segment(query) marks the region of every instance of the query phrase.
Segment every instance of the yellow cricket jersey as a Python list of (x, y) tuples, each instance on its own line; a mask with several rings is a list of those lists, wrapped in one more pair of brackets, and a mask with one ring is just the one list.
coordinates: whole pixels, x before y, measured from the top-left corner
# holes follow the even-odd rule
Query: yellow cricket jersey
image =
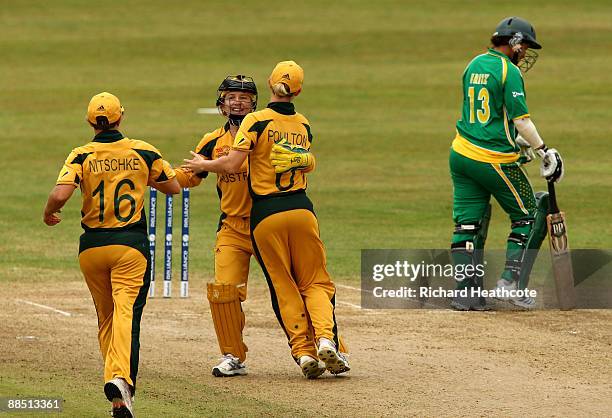
[[(251, 208), (251, 200), (248, 188), (248, 168), (246, 160), (238, 172), (230, 174), (217, 174), (217, 191), (220, 199), (221, 217), (220, 223), (227, 217), (238, 217), (245, 218), (249, 217)], [(195, 150), (198, 154), (202, 155), (205, 159), (212, 160), (228, 155), (231, 149), (234, 140), (230, 131), (229, 121), (224, 126), (204, 135)], [(208, 177), (208, 172), (203, 172), (198, 174), (190, 175), (180, 168), (176, 170), (177, 174), (177, 178), (182, 187), (193, 187), (199, 185), (202, 179)]]
[(248, 152), (249, 176), (249, 189), (254, 200), (267, 196), (275, 196), (307, 189), (306, 173), (302, 170), (293, 169), (283, 173), (276, 174), (270, 160), (270, 154), (273, 144), (282, 140), (309, 150), (312, 142), (312, 137), (308, 120), (302, 115), (295, 112), (293, 103), (275, 102), (269, 104), (267, 108), (247, 115), (242, 123), (234, 141), (233, 149)]
[(274, 143), (286, 140), (290, 144), (309, 150), (312, 142), (312, 137), (309, 122), (304, 116), (295, 112), (294, 104), (286, 102), (274, 102), (269, 104), (267, 108), (247, 115), (241, 124), (233, 145), (233, 149), (248, 152), (249, 190), (253, 200), (250, 221), (252, 233), (263, 219), (276, 213), (299, 209), (304, 209), (314, 212), (312, 203), (306, 195), (305, 191), (307, 186), (306, 171), (313, 171), (314, 165), (305, 170), (292, 169), (284, 173), (276, 174), (270, 160), (270, 153)]
[[(168, 163), (162, 159), (160, 152), (154, 147), (146, 142), (127, 138), (117, 131), (105, 131), (95, 136), (91, 142), (72, 150), (59, 174), (56, 184), (73, 185), (80, 187), (82, 196), (81, 224), (86, 233), (105, 232), (114, 233), (130, 231), (147, 234), (147, 224), (144, 209), (144, 201), (148, 185), (151, 181), (160, 182), (166, 181), (176, 177), (174, 171)], [(117, 243), (107, 236), (96, 235), (97, 238), (102, 238), (98, 244), (88, 246), (96, 246)], [(81, 251), (85, 248), (81, 239)]]

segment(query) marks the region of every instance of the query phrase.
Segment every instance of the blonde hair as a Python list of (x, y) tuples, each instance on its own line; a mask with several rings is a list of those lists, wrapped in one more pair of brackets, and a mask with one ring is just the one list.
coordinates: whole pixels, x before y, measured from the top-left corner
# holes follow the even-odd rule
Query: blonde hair
[(271, 87), (273, 94), (279, 97), (282, 97), (293, 96), (293, 94), (289, 92), (289, 88), (285, 83), (279, 82), (271, 86)]

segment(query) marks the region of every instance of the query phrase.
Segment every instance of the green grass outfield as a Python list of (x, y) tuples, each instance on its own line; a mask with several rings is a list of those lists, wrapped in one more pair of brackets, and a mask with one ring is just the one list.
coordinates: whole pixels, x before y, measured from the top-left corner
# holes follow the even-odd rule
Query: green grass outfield
[[(354, 1), (262, 2), (188, 1), (110, 1), (95, 5), (84, 1), (22, 1), (3, 2), (0, 12), (0, 69), (0, 150), (3, 184), (0, 190), (0, 282), (27, 281), (44, 285), (44, 281), (78, 277), (77, 252), (80, 201), (78, 192), (63, 212), (64, 222), (52, 229), (42, 224), (42, 209), (68, 151), (93, 137), (84, 115), (90, 96), (105, 89), (119, 96), (127, 112), (121, 130), (129, 137), (150, 141), (174, 164), (179, 164), (204, 133), (221, 125), (221, 117), (197, 115), (196, 108), (214, 106), (216, 87), (227, 74), (242, 73), (254, 76), (260, 89), (260, 108), (267, 103), (266, 79), (277, 60), (294, 59), (306, 69), (304, 92), (296, 101), (297, 109), (311, 120), (318, 169), (309, 178), (309, 194), (314, 203), (327, 249), (330, 272), (343, 280), (358, 280), (361, 248), (448, 248), (451, 232), (451, 187), (447, 165), (448, 150), (460, 108), (460, 76), (469, 59), (483, 51), (497, 22), (507, 15), (524, 16), (534, 24), (543, 49), (536, 65), (525, 77), (531, 115), (546, 143), (559, 149), (567, 166), (566, 177), (558, 188), (559, 205), (567, 214), (572, 248), (612, 247), (611, 199), (607, 198), (612, 180), (610, 140), (610, 111), (612, 104), (612, 2), (606, 1), (512, 1), (500, 6), (492, 2), (462, 1)], [(207, 180), (192, 192), (191, 252), (190, 267), (196, 279), (212, 276), (212, 249), (219, 210), (213, 181)], [(502, 249), (510, 225), (498, 206), (494, 208), (489, 246)], [(536, 164), (529, 168), (535, 189), (544, 189)], [(158, 229), (162, 228), (163, 208), (160, 204)], [(177, 208), (174, 227), (178, 229), (180, 218)], [(178, 251), (175, 247), (175, 265), (178, 272)], [(12, 379), (3, 388), (18, 385)]]
[[(513, 7), (495, 7), (484, 2), (311, 2), (303, 3), (267, 2), (265, 6), (241, 7), (225, 2), (110, 2), (103, 8), (90, 8), (83, 1), (17, 2), (4, 6), (1, 13), (2, 98), (0, 120), (3, 132), (0, 151), (4, 176), (0, 214), (2, 233), (0, 268), (2, 279), (27, 278), (44, 269), (75, 270), (79, 202), (78, 193), (64, 212), (64, 223), (51, 230), (41, 222), (42, 207), (69, 149), (88, 141), (93, 134), (83, 118), (89, 96), (105, 89), (119, 95), (127, 111), (122, 131), (130, 137), (151, 141), (173, 164), (179, 164), (204, 133), (222, 124), (221, 117), (196, 115), (197, 107), (214, 107), (215, 89), (227, 73), (253, 74), (261, 90), (260, 107), (267, 102), (266, 78), (276, 61), (293, 58), (306, 68), (304, 93), (296, 101), (297, 108), (311, 119), (318, 169), (310, 178), (310, 196), (314, 202), (329, 255), (329, 268), (335, 276), (351, 278), (358, 276), (360, 248), (447, 248), (451, 232), (451, 189), (446, 159), (459, 110), (461, 72), (468, 61), (486, 47), (492, 29), (503, 16), (515, 13), (533, 21), (544, 49), (536, 66), (525, 76), (531, 115), (547, 143), (560, 149), (567, 165), (566, 180), (557, 188), (561, 207), (567, 212), (572, 247), (608, 247), (612, 244), (611, 203), (604, 196), (612, 180), (609, 117), (612, 100), (612, 60), (607, 56), (612, 44), (612, 5), (608, 2), (513, 2)], [(211, 180), (193, 192), (192, 269), (210, 275), (213, 243), (219, 203)], [(492, 247), (503, 247), (508, 227), (504, 214), (496, 207), (489, 241)], [(535, 165), (529, 169), (536, 190), (544, 187)]]

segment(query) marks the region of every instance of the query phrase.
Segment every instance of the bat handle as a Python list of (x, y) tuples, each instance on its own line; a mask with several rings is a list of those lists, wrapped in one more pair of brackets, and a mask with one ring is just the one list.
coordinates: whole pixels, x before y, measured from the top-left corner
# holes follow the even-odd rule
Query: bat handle
[(549, 203), (549, 214), (559, 213), (560, 212), (558, 207), (554, 183), (555, 182), (548, 182)]

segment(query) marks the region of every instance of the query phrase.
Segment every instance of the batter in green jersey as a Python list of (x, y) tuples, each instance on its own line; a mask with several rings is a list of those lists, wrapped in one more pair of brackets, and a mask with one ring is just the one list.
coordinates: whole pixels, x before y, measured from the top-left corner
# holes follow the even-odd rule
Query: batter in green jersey
[[(490, 197), (494, 196), (511, 220), (511, 231), (508, 237), (505, 269), (497, 285), (500, 289), (514, 290), (526, 287), (536, 251), (545, 237), (548, 201), (546, 192), (535, 195), (521, 164), (531, 161), (536, 153), (542, 158), (541, 175), (551, 182), (558, 182), (563, 176), (563, 162), (558, 152), (545, 146), (530, 118), (522, 73), (532, 67), (538, 56), (534, 50), (541, 48), (532, 25), (519, 17), (510, 17), (501, 21), (491, 39), (492, 47), (486, 52), (474, 58), (463, 72), (463, 103), (461, 119), (456, 124), (456, 135), (450, 151), (450, 168), (453, 185), (453, 216), (455, 227), (451, 247), (455, 266), (481, 263), (490, 215)], [(454, 298), (452, 307), (461, 310), (483, 310), (487, 308), (484, 298)], [(470, 288), (482, 286), (482, 278), (474, 276), (458, 281), (458, 288)], [(524, 308), (533, 308), (536, 304), (532, 298), (509, 298), (514, 304)]]

